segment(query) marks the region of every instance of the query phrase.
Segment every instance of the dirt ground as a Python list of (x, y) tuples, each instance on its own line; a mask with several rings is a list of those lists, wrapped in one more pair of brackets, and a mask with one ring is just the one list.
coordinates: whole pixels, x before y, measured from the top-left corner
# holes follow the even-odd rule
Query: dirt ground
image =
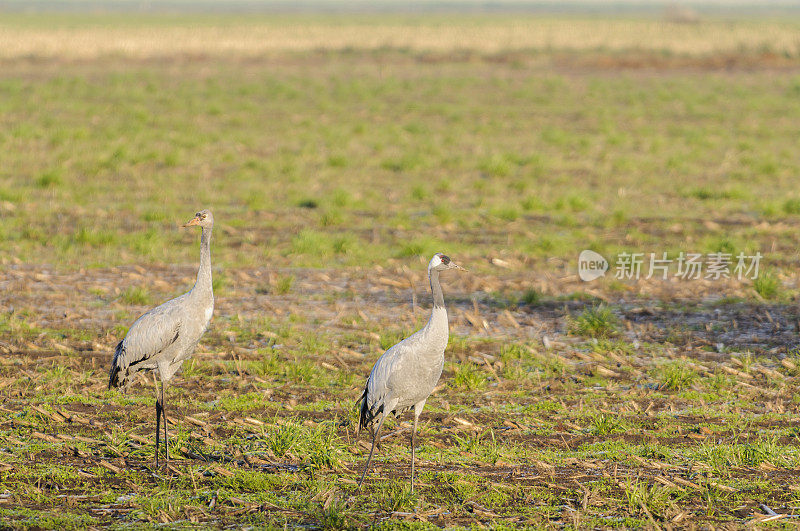
[[(655, 286), (673, 295), (669, 300), (598, 290), (595, 298), (562, 297), (581, 285), (570, 278), (535, 278), (502, 272), (489, 279), (470, 274), (444, 280), (455, 343), (448, 349), (445, 375), (422, 420), (423, 443), (428, 449), (457, 449), (455, 458), (422, 454), (417, 463), (424, 502), (389, 509), (352, 510), (350, 523), (407, 520), (439, 525), (680, 526), (738, 525), (773, 518), (761, 505), (789, 515), (797, 493), (794, 466), (762, 460), (757, 466), (732, 463), (723, 476), (713, 465), (686, 457), (715, 441), (740, 445), (772, 434), (771, 444), (796, 448), (799, 424), (792, 415), (794, 390), (791, 353), (797, 342), (798, 310), (794, 305), (720, 300), (686, 302), (679, 287)], [(377, 333), (360, 330), (397, 323), (409, 328), (424, 319), (429, 306), (422, 274), (400, 270), (306, 270), (234, 269), (225, 272), (225, 284), (218, 290), (214, 323), (194, 357), (202, 372), (176, 378), (170, 423), (179, 436), (171, 466), (152, 474), (152, 457), (136, 456), (152, 442), (152, 383), (133, 387), (134, 402), (121, 402), (104, 390), (112, 349), (139, 309), (119, 300), (129, 286), (148, 286), (153, 300), (165, 299), (193, 281), (193, 267), (128, 267), (57, 272), (44, 267), (11, 266), (0, 275), (5, 320), (2, 332), (2, 424), (5, 443), (28, 449), (2, 465), (8, 491), (0, 505), (48, 511), (55, 496), (98, 525), (139, 521), (233, 523), (244, 514), (273, 523), (287, 521), (325, 527), (327, 519), (309, 508), (233, 497), (139, 512), (131, 497), (167, 482), (195, 481), (195, 492), (211, 482), (246, 471), (278, 475), (285, 486), (317, 474), (305, 455), (252, 453), (267, 428), (290, 418), (315, 427), (335, 419), (335, 432), (345, 451), (318, 499), (352, 504), (359, 499), (353, 488), (368, 447), (353, 440), (354, 400), (382, 346)], [(273, 349), (280, 365), (306, 360), (294, 347), (322, 330), (331, 344), (316, 345), (311, 363), (326, 373), (351, 375), (335, 385), (268, 377), (247, 364), (264, 359), (264, 347)], [(598, 353), (568, 331), (570, 317), (600, 303), (610, 305), (622, 321), (621, 342), (627, 349)], [(725, 398), (669, 392), (651, 370), (665, 360), (679, 360), (700, 376), (730, 375), (732, 394)], [(396, 452), (377, 457), (371, 477), (400, 484), (408, 477), (408, 419), (386, 431), (384, 447)], [(502, 353), (511, 344), (526, 345), (537, 359), (560, 365), (523, 381), (505, 377)], [(482, 488), (512, 490), (511, 501), (490, 503), (479, 496), (455, 494), (458, 504), (441, 499), (462, 473)], [(481, 368), (490, 383), (476, 392), (452, 386), (456, 370), (468, 362)], [(79, 478), (62, 479), (24, 468), (53, 461), (76, 470)], [(207, 405), (228, 394), (260, 397), (245, 406)], [(501, 446), (518, 450), (488, 457), (480, 449), (489, 436)], [(534, 303), (513, 302), (528, 288), (551, 294)], [(281, 346), (274, 330), (293, 319), (297, 327)], [(288, 294), (273, 293), (277, 279), (289, 274), (295, 278)], [(626, 424), (605, 430), (594, 419), (619, 416)], [(524, 499), (542, 514), (512, 507)], [(624, 458), (612, 456), (614, 444), (628, 449)], [(746, 427), (729, 419), (732, 414), (747, 419)], [(665, 488), (667, 502), (657, 501), (658, 488)], [(97, 489), (120, 494), (112, 502)], [(82, 487), (81, 478), (93, 482), (92, 493)], [(664, 350), (652, 351), (650, 343), (665, 344)], [(50, 390), (71, 397), (61, 402)], [(631, 448), (650, 448), (649, 453), (631, 452)], [(634, 498), (642, 484), (644, 499)]]

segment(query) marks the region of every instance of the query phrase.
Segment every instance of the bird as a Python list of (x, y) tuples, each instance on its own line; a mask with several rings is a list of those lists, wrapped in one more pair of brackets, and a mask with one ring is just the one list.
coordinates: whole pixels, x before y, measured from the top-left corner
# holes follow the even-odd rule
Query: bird
[(160, 394), (157, 381), (155, 386), (156, 398), (156, 445), (155, 460), (157, 469), (159, 465), (160, 419), (164, 419), (164, 443), (167, 464), (169, 457), (165, 395), (165, 389), (184, 361), (191, 357), (199, 341), (208, 327), (213, 314), (214, 304), (210, 249), (210, 244), (214, 219), (210, 210), (206, 209), (196, 213), (183, 227), (198, 226), (202, 228), (200, 262), (196, 281), (191, 290), (152, 309), (140, 316), (132, 325), (124, 338), (116, 347), (109, 374), (109, 388), (119, 388), (125, 392), (136, 374), (141, 371), (156, 371), (161, 383)]
[(467, 271), (443, 253), (436, 253), (429, 262), (427, 270), (433, 298), (433, 306), (429, 320), (423, 328), (388, 349), (373, 366), (363, 393), (355, 405), (361, 404), (356, 437), (363, 428), (371, 431), (372, 443), (368, 458), (358, 484), (361, 488), (372, 458), (379, 433), (388, 414), (398, 416), (412, 407), (414, 416), (411, 438), (411, 493), (414, 489), (414, 446), (418, 420), (427, 400), (435, 387), (442, 373), (444, 362), (444, 353), (449, 339), (449, 325), (439, 278), (440, 272), (448, 270)]

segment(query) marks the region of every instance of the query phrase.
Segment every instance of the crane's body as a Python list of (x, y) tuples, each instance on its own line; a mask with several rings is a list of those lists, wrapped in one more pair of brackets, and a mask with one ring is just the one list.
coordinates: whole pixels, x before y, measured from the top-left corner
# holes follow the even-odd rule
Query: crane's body
[(437, 384), (442, 372), (444, 363), (444, 352), (448, 343), (449, 333), (448, 317), (445, 308), (435, 308), (426, 326), (412, 335), (393, 346), (382, 355), (374, 366), (369, 377), (366, 389), (366, 399), (361, 407), (367, 417), (376, 416), (380, 410), (399, 415), (421, 402), (420, 409)]
[(161, 384), (161, 391), (156, 385), (156, 467), (158, 465), (161, 416), (164, 416), (164, 432), (167, 462), (169, 459), (167, 429), (164, 396), (164, 389), (184, 362), (191, 357), (199, 341), (206, 330), (213, 314), (214, 303), (210, 259), (210, 241), (214, 218), (209, 210), (198, 212), (186, 226), (198, 225), (202, 227), (201, 244), (201, 258), (196, 283), (190, 291), (158, 306), (145, 313), (135, 321), (122, 341), (117, 345), (109, 374), (109, 388), (118, 387), (125, 391), (137, 373), (144, 370), (157, 371)]
[(372, 447), (358, 486), (363, 482), (373, 454), (378, 435), (386, 418), (390, 413), (398, 416), (409, 409), (414, 408), (414, 419), (411, 437), (412, 466), (411, 471), (411, 487), (413, 492), (414, 482), (414, 442), (418, 419), (428, 398), (439, 381), (444, 366), (444, 353), (449, 339), (449, 324), (439, 280), (439, 272), (448, 269), (464, 270), (441, 253), (436, 253), (429, 264), (428, 273), (434, 300), (434, 304), (429, 321), (423, 328), (390, 348), (376, 362), (369, 376), (365, 390), (360, 399), (361, 405), (358, 430), (368, 429), (372, 436)]
[[(203, 334), (207, 328), (213, 313), (213, 295), (203, 296), (193, 290), (167, 302), (147, 312), (138, 318), (131, 327), (123, 340), (117, 345), (112, 365), (111, 386), (127, 388), (136, 373), (143, 370), (158, 370), (161, 381), (169, 381), (186, 359), (190, 358)], [(202, 312), (185, 312), (187, 306), (198, 307)]]

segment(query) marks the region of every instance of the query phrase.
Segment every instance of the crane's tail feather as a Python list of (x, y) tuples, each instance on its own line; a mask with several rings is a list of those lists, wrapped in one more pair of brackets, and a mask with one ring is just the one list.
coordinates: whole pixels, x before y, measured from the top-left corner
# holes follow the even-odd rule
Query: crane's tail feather
[(114, 356), (112, 362), (111, 368), (109, 372), (109, 383), (108, 388), (111, 389), (112, 387), (123, 388), (123, 392), (127, 388), (128, 382), (128, 372), (127, 367), (122, 367), (122, 362), (125, 350), (123, 345), (123, 341), (120, 341), (116, 347)]
[(356, 403), (356, 405), (361, 404), (360, 408), (359, 421), (356, 431), (356, 438), (362, 429), (368, 429), (372, 435), (374, 432), (374, 427), (375, 419), (384, 412), (384, 404), (380, 404), (374, 411), (369, 407), (368, 383), (364, 391), (359, 399)]
[(367, 387), (366, 385), (364, 391), (356, 403), (357, 408), (360, 402), (361, 406), (360, 407), (359, 421), (357, 425), (355, 435), (357, 439), (362, 428), (366, 428), (369, 422), (369, 410), (367, 404), (368, 385)]

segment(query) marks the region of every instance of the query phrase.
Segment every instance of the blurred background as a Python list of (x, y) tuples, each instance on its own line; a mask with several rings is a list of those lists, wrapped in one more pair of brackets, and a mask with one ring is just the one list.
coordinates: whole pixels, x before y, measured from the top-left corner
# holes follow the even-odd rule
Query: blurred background
[(265, 265), (326, 268), (422, 261), (441, 248), (480, 269), (574, 273), (576, 253), (587, 247), (611, 256), (618, 252), (764, 252), (769, 266), (789, 281), (797, 262), (798, 170), (797, 141), (800, 125), (800, 9), (794, 2), (582, 2), (442, 0), (405, 2), (117, 0), (8, 0), (0, 4), (0, 216), (1, 262), (52, 264), (62, 268), (194, 262), (196, 250), (175, 225), (203, 206), (214, 210), (218, 224), (214, 263), (228, 267)]

